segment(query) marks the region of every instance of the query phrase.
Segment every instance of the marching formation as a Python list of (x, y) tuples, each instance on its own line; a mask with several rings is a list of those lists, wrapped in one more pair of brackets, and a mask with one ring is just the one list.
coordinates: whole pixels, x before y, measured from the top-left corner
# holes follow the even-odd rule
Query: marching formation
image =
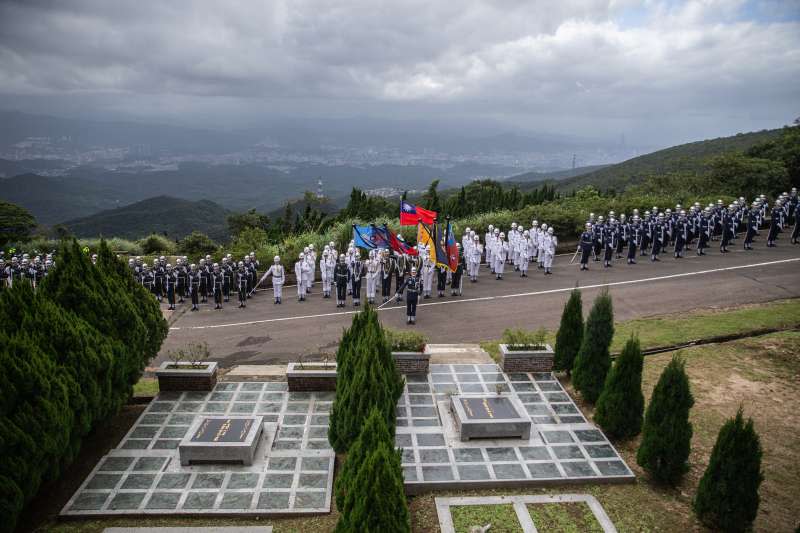
[[(299, 255), (293, 266), (298, 302), (306, 302), (315, 280), (320, 279), (322, 299), (335, 299), (337, 308), (345, 307), (349, 296), (354, 307), (360, 306), (362, 294), (369, 304), (405, 300), (407, 324), (416, 322), (416, 307), (419, 300), (432, 298), (434, 290), (439, 298), (445, 297), (448, 287), (452, 297), (462, 296), (465, 276), (472, 283), (478, 283), (483, 264), (496, 280), (502, 280), (507, 271), (517, 272), (525, 279), (532, 264), (545, 275), (551, 274), (558, 241), (553, 228), (534, 219), (528, 229), (514, 222), (507, 231), (491, 225), (482, 237), (467, 227), (459, 243), (448, 249), (451, 256), (445, 265), (439, 251), (432, 249), (436, 240), (410, 247), (397, 234), (398, 244), (370, 249), (362, 256), (363, 239), (350, 241), (346, 251), (339, 252), (332, 241), (319, 253), (311, 243)], [(741, 239), (744, 250), (751, 250), (756, 237), (766, 230), (766, 247), (775, 246), (780, 232), (791, 231), (791, 244), (798, 244), (798, 197), (796, 188), (790, 193), (781, 194), (771, 208), (764, 194), (749, 204), (742, 198), (726, 206), (721, 200), (703, 207), (697, 202), (687, 208), (680, 205), (662, 210), (657, 207), (640, 212), (600, 215), (590, 214), (571, 263), (580, 256), (580, 270), (588, 270), (591, 259), (610, 268), (617, 259), (625, 258), (627, 265), (634, 265), (641, 256), (656, 262), (669, 250), (677, 260), (694, 247), (696, 255), (704, 255), (717, 240), (720, 253), (726, 253), (734, 242)], [(287, 272), (278, 255), (265, 272), (252, 252), (237, 261), (229, 254), (216, 263), (210, 254), (192, 264), (186, 256), (176, 258), (174, 266), (161, 256), (149, 265), (140, 257), (130, 258), (128, 264), (134, 278), (161, 302), (166, 299), (169, 311), (188, 298), (193, 312), (199, 310), (199, 305), (212, 300), (217, 311), (235, 295), (239, 308), (245, 308), (258, 287), (271, 276), (274, 304), (282, 305)], [(23, 281), (36, 287), (55, 265), (53, 254), (41, 255), (16, 254), (13, 249), (10, 259), (0, 252), (0, 289)]]

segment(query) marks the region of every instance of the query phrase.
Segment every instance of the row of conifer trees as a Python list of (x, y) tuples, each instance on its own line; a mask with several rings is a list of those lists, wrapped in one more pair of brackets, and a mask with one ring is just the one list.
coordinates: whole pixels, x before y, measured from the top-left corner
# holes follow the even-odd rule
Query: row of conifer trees
[[(637, 453), (637, 462), (658, 484), (676, 486), (687, 471), (693, 430), (688, 414), (694, 403), (684, 359), (675, 354), (660, 376), (646, 410), (642, 388), (643, 355), (638, 337), (631, 337), (612, 366), (610, 348), (614, 333), (613, 307), (610, 295), (605, 290), (596, 299), (584, 325), (581, 292), (575, 288), (565, 306), (556, 340), (555, 367), (572, 375), (572, 383), (585, 401), (595, 405), (594, 419), (611, 439), (620, 440), (633, 438), (641, 433), (642, 437)], [(751, 419), (744, 420), (741, 407), (735, 417), (727, 421), (721, 428), (706, 471), (699, 484), (693, 503), (693, 508), (701, 522), (712, 528), (727, 531), (746, 531), (755, 520), (759, 504), (758, 489), (763, 478), (761, 471), (762, 448)]]
[(396, 405), (403, 391), (404, 382), (397, 370), (390, 347), (375, 310), (369, 306), (355, 315), (350, 328), (344, 331), (337, 353), (337, 376), (336, 395), (330, 414), (329, 441), (337, 453), (347, 453), (343, 465), (336, 478), (334, 489), (335, 501), (340, 514), (335, 531), (339, 533), (361, 532), (368, 533), (406, 533), (410, 531), (410, 517), (403, 487), (403, 476), (400, 451), (395, 448)]
[(105, 243), (101, 244), (95, 266), (73, 240), (62, 244), (56, 258), (56, 266), (34, 291), (30, 284), (20, 283), (0, 292), (0, 391), (0, 517), (0, 531), (12, 531), (23, 506), (34, 497), (43, 483), (57, 479), (79, 452), (82, 441), (96, 424), (116, 414), (129, 397), (147, 362), (156, 355), (167, 333), (167, 325), (152, 295), (133, 281), (125, 265), (112, 254)]

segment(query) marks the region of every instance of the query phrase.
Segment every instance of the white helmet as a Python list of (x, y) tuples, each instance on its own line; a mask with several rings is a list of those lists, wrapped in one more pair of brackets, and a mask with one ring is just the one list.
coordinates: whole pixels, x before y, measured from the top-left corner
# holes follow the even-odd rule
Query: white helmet
[(548, 230), (547, 229), (549, 235), (553, 235), (554, 232), (553, 227), (549, 227)]
[(276, 264), (280, 263), (280, 256), (276, 255), (275, 257), (274, 255), (274, 263)]
[(299, 259), (301, 260), (305, 258), (305, 255), (302, 251), (299, 255)]

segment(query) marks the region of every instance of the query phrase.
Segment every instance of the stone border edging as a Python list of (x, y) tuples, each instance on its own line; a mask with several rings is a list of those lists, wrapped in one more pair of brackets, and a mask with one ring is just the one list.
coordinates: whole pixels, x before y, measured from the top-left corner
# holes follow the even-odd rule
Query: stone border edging
[(594, 496), (586, 494), (561, 494), (552, 496), (542, 495), (458, 497), (436, 497), (435, 502), (441, 533), (455, 533), (450, 507), (455, 506), (486, 505), (503, 505), (512, 504), (524, 533), (538, 533), (527, 509), (526, 504), (561, 503), (575, 503), (582, 502), (587, 504), (605, 533), (617, 533), (617, 530), (599, 502)]

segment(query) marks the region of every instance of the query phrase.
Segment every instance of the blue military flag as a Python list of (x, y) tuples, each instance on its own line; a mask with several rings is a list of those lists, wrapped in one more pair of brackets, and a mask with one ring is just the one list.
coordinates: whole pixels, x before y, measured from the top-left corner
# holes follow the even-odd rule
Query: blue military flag
[(360, 226), (353, 224), (353, 239), (355, 246), (370, 250), (378, 248), (373, 242), (372, 238), (373, 232), (373, 226)]

